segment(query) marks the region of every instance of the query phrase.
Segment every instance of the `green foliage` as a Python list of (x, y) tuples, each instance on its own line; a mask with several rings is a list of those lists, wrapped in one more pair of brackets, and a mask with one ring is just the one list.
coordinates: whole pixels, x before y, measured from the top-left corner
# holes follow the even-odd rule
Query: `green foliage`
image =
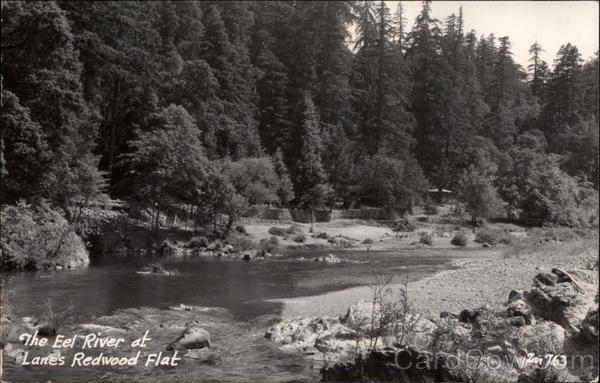
[(299, 243), (304, 243), (306, 240), (306, 235), (302, 233), (301, 233), (294, 235), (292, 238), (293, 241)]
[[(545, 224), (556, 224), (579, 227), (580, 226), (587, 227), (595, 222), (595, 210), (585, 212), (577, 206), (586, 201), (585, 206), (590, 206), (596, 195), (585, 183), (579, 183), (560, 169), (559, 157), (539, 152), (538, 145), (534, 148), (524, 138), (519, 141), (518, 146), (511, 149), (510, 156), (506, 157), (499, 179), (501, 193), (507, 202), (521, 211), (520, 218), (525, 224), (541, 226)], [(578, 196), (582, 196), (584, 200), (578, 200)]]
[(283, 153), (279, 147), (272, 158), (274, 169), (278, 179), (278, 186), (276, 192), (277, 196), (279, 199), (280, 204), (284, 205), (293, 200), (294, 198), (294, 193), (293, 186), (288, 169), (285, 164), (283, 160)]
[(322, 144), (319, 134), (319, 123), (317, 114), (310, 93), (304, 94), (304, 107), (302, 124), (303, 130), (302, 148), (297, 168), (298, 176), (296, 188), (300, 206), (313, 210), (325, 203), (331, 190), (326, 183), (326, 176), (321, 159)]
[(245, 158), (230, 163), (228, 169), (230, 179), (237, 192), (247, 199), (249, 204), (254, 204), (275, 203), (280, 201), (277, 193), (281, 188), (280, 180), (269, 157), (261, 158)]
[(433, 236), (431, 233), (423, 232), (421, 234), (420, 232), (419, 242), (426, 245), (431, 246), (433, 245)]
[(280, 236), (284, 236), (287, 234), (286, 229), (277, 227), (271, 227), (270, 229), (269, 227), (268, 233), (273, 235)]
[(67, 307), (57, 311), (52, 304), (52, 302), (49, 298), (44, 305), (44, 311), (41, 316), (40, 321), (41, 324), (38, 330), (40, 336), (54, 337), (60, 330), (63, 325), (74, 317), (75, 305), (71, 304)]
[(292, 225), (286, 228), (282, 228), (273, 226), (274, 227), (269, 228), (268, 233), (274, 235), (279, 236), (286, 237), (297, 234), (302, 232), (300, 226), (296, 225)]
[(190, 240), (187, 245), (190, 248), (194, 248), (207, 247), (209, 243), (208, 239), (206, 237), (202, 236), (195, 236), (190, 239)]
[(158, 230), (158, 218), (161, 205), (172, 202), (186, 202), (197, 206), (204, 203), (202, 186), (206, 186), (210, 165), (204, 154), (200, 133), (193, 119), (182, 106), (171, 105), (151, 116), (149, 130), (145, 131), (140, 131), (137, 139), (131, 142), (133, 151), (122, 160), (122, 165), (130, 168), (134, 178), (136, 193), (138, 197), (156, 210), (155, 217), (154, 230)]
[(320, 232), (315, 235), (315, 238), (324, 239), (328, 239), (329, 237), (329, 235), (328, 234), (324, 232)]
[(58, 266), (67, 267), (71, 265), (75, 267), (88, 264), (88, 254), (82, 239), (76, 234), (73, 228), (59, 212), (50, 208), (43, 203), (35, 207), (20, 202), (14, 206), (5, 206), (0, 210), (2, 224), (0, 228), (1, 264), (4, 269), (43, 269)]
[(413, 232), (417, 227), (412, 221), (407, 219), (396, 221), (391, 229), (395, 232)]
[(505, 231), (501, 229), (481, 228), (476, 231), (476, 235), (474, 241), (482, 244), (486, 243), (490, 245), (494, 245), (498, 244), (509, 245), (513, 242), (512, 236)]
[[(101, 176), (97, 169), (97, 162), (92, 153), (96, 138), (97, 129), (90, 110), (84, 100), (80, 81), (81, 67), (67, 17), (55, 2), (35, 2), (27, 3), (10, 2), (3, 4), (2, 71), (2, 123), (3, 168), (8, 181), (7, 193), (2, 195), (5, 201), (14, 203), (18, 198), (46, 198), (65, 209), (81, 196), (88, 198), (89, 191), (98, 191), (92, 186), (101, 182)], [(53, 36), (53, 39), (32, 39), (28, 36)], [(7, 109), (4, 104), (5, 96)]]
[(458, 198), (466, 204), (467, 211), (470, 213), (472, 222), (476, 223), (478, 217), (490, 218), (498, 214), (502, 206), (502, 202), (493, 183), (496, 171), (496, 166), (485, 156), (481, 154), (479, 161), (468, 168), (463, 176), (458, 194)]
[(467, 245), (468, 241), (468, 238), (465, 232), (459, 232), (451, 239), (451, 244), (455, 246), (459, 246), (463, 247)]
[(246, 237), (240, 236), (231, 236), (227, 238), (227, 242), (234, 247), (234, 251), (244, 251), (251, 250), (256, 248), (256, 244), (250, 239)]
[[(542, 47), (537, 42), (531, 46), (528, 73), (513, 61), (510, 38), (466, 32), (462, 12), (450, 15), (443, 24), (432, 16), (431, 3), (426, 1), (410, 32), (401, 8), (393, 18), (385, 2), (88, 2), (3, 2), (1, 147), (2, 203), (15, 204), (21, 197), (33, 202), (43, 198), (64, 210), (68, 221), (75, 224), (82, 209), (105, 191), (104, 176), (109, 175), (109, 195), (151, 206), (156, 230), (160, 209), (173, 204), (192, 206), (198, 221), (212, 221), (216, 232), (227, 216), (226, 232), (251, 203), (288, 204), (313, 211), (323, 205), (363, 203), (401, 212), (412, 210), (428, 185), (457, 191), (474, 220), (495, 215), (496, 190), (523, 223), (534, 225), (556, 224), (590, 228), (597, 225), (598, 155), (598, 55), (584, 63), (576, 46), (567, 43), (560, 48), (552, 69), (541, 59)], [(355, 47), (348, 47), (350, 25), (355, 26)], [(478, 150), (490, 153), (482, 164)], [(28, 36), (49, 36), (53, 39), (32, 39)]]
[(378, 154), (372, 157), (364, 158), (356, 169), (355, 176), (358, 187), (357, 195), (364, 201), (373, 204), (379, 204), (390, 210), (401, 212), (410, 212), (415, 204), (419, 202), (422, 194), (425, 190), (427, 185), (418, 165), (412, 160), (403, 161), (395, 158)]
[(278, 238), (274, 236), (272, 236), (267, 239), (261, 239), (259, 242), (258, 247), (261, 252), (264, 252), (274, 254), (278, 254), (281, 249), (280, 243)]

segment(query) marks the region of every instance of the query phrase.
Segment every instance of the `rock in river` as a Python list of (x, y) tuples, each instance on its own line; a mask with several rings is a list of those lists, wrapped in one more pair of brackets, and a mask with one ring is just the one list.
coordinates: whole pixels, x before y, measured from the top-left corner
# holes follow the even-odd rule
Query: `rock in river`
[(172, 342), (167, 346), (167, 350), (180, 350), (195, 349), (210, 348), (210, 335), (207, 331), (195, 324), (190, 324), (186, 328), (178, 338)]
[(313, 260), (317, 262), (322, 262), (332, 264), (341, 263), (342, 261), (342, 259), (332, 254), (327, 254), (326, 256), (316, 257)]

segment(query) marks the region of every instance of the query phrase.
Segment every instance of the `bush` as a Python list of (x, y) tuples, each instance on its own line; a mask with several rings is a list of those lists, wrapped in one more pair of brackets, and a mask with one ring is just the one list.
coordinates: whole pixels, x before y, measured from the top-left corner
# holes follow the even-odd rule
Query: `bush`
[(462, 232), (459, 232), (452, 238), (451, 243), (452, 245), (457, 246), (461, 246), (463, 247), (467, 245), (468, 239), (466, 233)]
[(306, 240), (306, 235), (302, 233), (296, 235), (291, 239), (295, 242), (300, 243), (304, 243)]
[(4, 206), (0, 212), (0, 257), (0, 264), (4, 270), (17, 269), (43, 269), (57, 266), (66, 267), (80, 267), (89, 264), (89, 257), (83, 241), (75, 232), (73, 228), (59, 212), (43, 204), (35, 208), (20, 202), (17, 206)]
[(243, 225), (239, 225), (235, 227), (235, 229), (238, 233), (243, 234), (247, 234), (247, 232), (244, 226)]
[(227, 238), (227, 242), (233, 247), (235, 251), (244, 251), (251, 250), (256, 248), (256, 244), (250, 239), (245, 237), (233, 237), (233, 236)]
[(285, 236), (286, 234), (286, 230), (287, 229), (278, 227), (272, 226), (268, 231), (269, 234), (277, 236)]
[(557, 227), (555, 228), (534, 228), (527, 234), (535, 243), (554, 242), (572, 242), (581, 240), (587, 238), (593, 230), (574, 229), (563, 227)]
[(71, 304), (65, 309), (57, 311), (53, 308), (51, 300), (48, 300), (45, 305), (45, 309), (40, 320), (40, 325), (38, 329), (39, 335), (47, 337), (52, 337), (56, 335), (63, 324), (73, 317), (74, 310), (75, 308), (73, 304)]
[(363, 244), (373, 244), (373, 240), (369, 238), (367, 238), (363, 240)]
[(420, 234), (420, 237), (419, 242), (426, 245), (432, 246), (433, 244), (433, 236), (429, 233), (424, 232)]
[(512, 243), (512, 237), (505, 231), (500, 229), (496, 229), (482, 228), (476, 232), (475, 240), (474, 241), (478, 243), (486, 243), (492, 245), (501, 244), (508, 245)]
[(404, 219), (406, 220), (396, 221), (392, 229), (395, 232), (412, 232), (416, 229), (416, 225), (411, 221)]
[(207, 247), (209, 243), (208, 239), (206, 237), (202, 236), (195, 236), (190, 239), (190, 240), (187, 245), (190, 248), (194, 248)]
[(269, 229), (268, 233), (272, 235), (280, 236), (285, 237), (299, 233), (302, 231), (301, 227), (298, 225), (292, 225), (287, 228), (276, 227), (274, 226)]
[(259, 249), (263, 252), (267, 252), (272, 254), (277, 253), (280, 251), (280, 243), (278, 238), (274, 236), (269, 237), (271, 238), (266, 239), (262, 239), (259, 243)]
[(316, 233), (315, 237), (321, 239), (327, 239), (329, 238), (328, 234), (324, 232), (321, 232), (317, 234)]

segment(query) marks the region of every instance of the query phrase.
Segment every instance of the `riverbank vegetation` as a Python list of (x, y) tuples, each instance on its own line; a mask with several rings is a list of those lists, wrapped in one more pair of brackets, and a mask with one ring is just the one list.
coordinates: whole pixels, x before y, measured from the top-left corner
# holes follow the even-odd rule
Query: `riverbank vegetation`
[[(267, 204), (304, 209), (314, 223), (317, 208), (375, 206), (400, 214), (410, 213), (420, 203), (435, 209), (431, 201), (423, 201), (427, 188), (451, 189), (473, 223), (493, 217), (532, 226), (559, 225), (588, 228), (598, 226), (598, 55), (585, 61), (575, 46), (565, 41), (551, 65), (540, 59), (541, 45), (532, 41), (530, 65), (525, 68), (512, 60), (510, 37), (465, 30), (461, 8), (441, 22), (431, 16), (431, 2), (425, 1), (417, 20), (405, 20), (401, 3), (391, 11), (384, 2), (93, 2), (2, 2), (2, 89), (1, 134), (2, 219), (12, 220), (10, 231), (2, 232), (2, 264), (10, 268), (37, 267), (53, 262), (87, 235), (78, 228), (89, 226), (80, 212), (103, 206), (102, 200), (121, 200), (123, 210), (143, 211), (150, 230), (157, 234), (164, 211), (184, 212), (197, 225), (209, 227), (220, 236), (226, 236), (253, 204)], [(53, 240), (35, 244), (25, 243), (25, 231), (32, 227)], [(43, 218), (57, 214), (65, 218)], [(52, 38), (30, 39), (32, 35)]]

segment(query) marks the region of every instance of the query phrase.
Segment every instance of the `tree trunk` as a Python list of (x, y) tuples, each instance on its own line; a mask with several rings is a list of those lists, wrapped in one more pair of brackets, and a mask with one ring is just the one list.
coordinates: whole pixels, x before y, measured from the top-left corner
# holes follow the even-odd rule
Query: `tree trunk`
[(310, 224), (311, 224), (309, 232), (312, 233), (314, 232), (314, 219), (315, 221), (314, 212), (314, 208), (311, 207), (310, 212)]
[(228, 222), (226, 226), (225, 231), (223, 236), (225, 236), (230, 232), (233, 225), (235, 221), (235, 216), (232, 214), (230, 214), (228, 220)]
[(120, 88), (120, 84), (119, 77), (116, 75), (114, 83), (112, 104), (111, 111), (112, 116), (111, 117), (110, 131), (109, 148), (108, 168), (112, 179), (112, 167), (114, 163), (115, 156), (116, 150), (116, 140), (117, 118), (117, 109), (118, 99)]
[(216, 208), (213, 212), (213, 231), (216, 235), (217, 231), (217, 212)]
[(154, 233), (158, 235), (159, 227), (160, 207), (160, 203), (156, 203), (156, 214), (154, 226)]

